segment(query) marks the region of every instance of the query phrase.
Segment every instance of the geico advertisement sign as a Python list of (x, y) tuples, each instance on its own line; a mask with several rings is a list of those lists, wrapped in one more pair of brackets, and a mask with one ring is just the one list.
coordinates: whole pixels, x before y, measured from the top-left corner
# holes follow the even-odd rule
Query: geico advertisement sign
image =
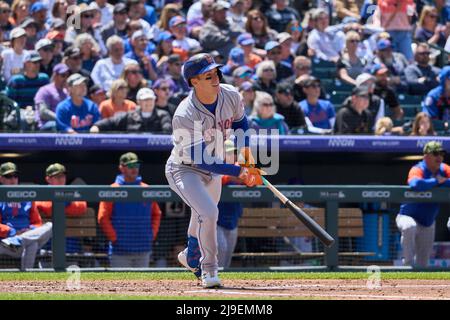
[(232, 193), (232, 197), (235, 198), (260, 198), (261, 196), (261, 192), (259, 191), (233, 191)]
[(126, 191), (112, 191), (108, 190), (106, 191), (99, 191), (98, 196), (101, 198), (127, 198), (128, 196), (128, 192)]
[(285, 191), (281, 191), (283, 195), (287, 197), (288, 198), (301, 198), (303, 197), (303, 193), (302, 191), (288, 190), (283, 190)]
[(8, 191), (7, 194), (7, 198), (19, 198), (28, 199), (32, 199), (37, 197), (37, 193), (34, 191)]
[(171, 191), (167, 191), (169, 190), (165, 191), (143, 191), (142, 193), (142, 197), (145, 198), (170, 198), (172, 195)]
[(391, 193), (389, 192), (391, 191), (362, 191), (362, 197), (365, 198), (390, 198)]
[(426, 199), (431, 199), (433, 194), (431, 193), (433, 192), (419, 192), (409, 191), (405, 191), (404, 196), (405, 198), (409, 198)]

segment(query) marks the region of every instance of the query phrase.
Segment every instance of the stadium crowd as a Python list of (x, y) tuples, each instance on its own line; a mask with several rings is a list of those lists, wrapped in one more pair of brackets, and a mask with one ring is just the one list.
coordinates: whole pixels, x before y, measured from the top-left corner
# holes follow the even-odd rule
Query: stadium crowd
[(428, 135), (445, 134), (448, 128), (450, 87), (450, 66), (446, 66), (450, 49), (450, 8), (444, 0), (335, 0), (331, 1), (265, 0), (164, 0), (126, 0), (122, 2), (99, 0), (9, 0), (0, 2), (1, 75), (0, 88), (0, 129), (5, 132), (139, 132), (171, 134), (171, 116), (190, 89), (182, 75), (182, 63), (196, 52), (209, 52), (222, 65), (223, 81), (236, 86), (242, 94), (252, 128), (277, 129), (283, 134), (331, 134)]

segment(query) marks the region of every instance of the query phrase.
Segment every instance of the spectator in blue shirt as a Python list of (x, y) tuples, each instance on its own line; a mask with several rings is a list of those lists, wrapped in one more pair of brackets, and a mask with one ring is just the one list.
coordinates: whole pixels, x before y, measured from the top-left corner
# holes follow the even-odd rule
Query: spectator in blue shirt
[(433, 119), (437, 119), (446, 121), (450, 120), (450, 66), (445, 66), (439, 74), (440, 84), (428, 93), (422, 105), (423, 111), (429, 115)]
[(265, 13), (267, 17), (268, 21), (270, 27), (278, 32), (284, 32), (287, 26), (291, 21), (296, 20), (300, 20), (300, 16), (296, 10), (288, 6), (289, 2), (286, 0), (274, 0), (275, 7), (268, 10)]
[(89, 132), (92, 125), (100, 119), (100, 114), (97, 105), (85, 97), (87, 93), (86, 78), (77, 73), (70, 76), (67, 80), (68, 91), (70, 96), (66, 99), (59, 103), (56, 109), (56, 116), (57, 130), (62, 132), (69, 133)]
[(299, 105), (303, 111), (309, 132), (322, 134), (331, 133), (334, 126), (336, 114), (335, 113), (334, 107), (330, 101), (319, 99), (320, 95), (320, 80), (311, 76), (304, 80), (302, 83), (303, 90), (306, 95), (306, 99), (300, 102)]
[(132, 59), (138, 62), (140, 66), (143, 71), (144, 78), (150, 80), (155, 81), (158, 77), (157, 73), (157, 69), (156, 62), (147, 51), (148, 43), (149, 42), (146, 35), (144, 34), (143, 30), (138, 30), (133, 33), (131, 40), (132, 50), (124, 55), (126, 57)]
[(36, 51), (28, 52), (24, 59), (24, 70), (22, 74), (17, 74), (11, 77), (6, 89), (7, 96), (18, 103), (21, 108), (24, 108), (28, 106), (34, 106), (34, 98), (39, 88), (49, 83), (49, 77), (44, 73), (39, 73), (40, 66), (40, 62), (42, 59)]

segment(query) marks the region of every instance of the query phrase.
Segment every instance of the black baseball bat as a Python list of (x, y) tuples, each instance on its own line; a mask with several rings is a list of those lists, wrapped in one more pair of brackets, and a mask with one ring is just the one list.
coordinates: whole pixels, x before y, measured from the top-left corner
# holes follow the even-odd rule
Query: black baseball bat
[(305, 213), (302, 209), (297, 206), (285, 196), (275, 187), (266, 179), (262, 177), (263, 182), (274, 194), (303, 224), (327, 247), (331, 247), (335, 241), (318, 223)]

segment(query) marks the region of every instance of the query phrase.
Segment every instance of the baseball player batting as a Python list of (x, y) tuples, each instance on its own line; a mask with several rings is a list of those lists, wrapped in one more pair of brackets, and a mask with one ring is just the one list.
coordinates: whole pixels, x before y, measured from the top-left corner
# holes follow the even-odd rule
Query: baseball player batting
[(221, 282), (218, 275), (217, 242), (217, 234), (218, 204), (221, 193), (221, 175), (228, 175), (238, 177), (249, 187), (262, 184), (262, 171), (253, 167), (255, 162), (250, 149), (248, 139), (239, 145), (240, 153), (245, 162), (241, 165), (226, 164), (223, 160), (223, 153), (211, 137), (211, 133), (219, 131), (225, 141), (230, 129), (248, 130), (248, 122), (244, 112), (244, 107), (241, 96), (233, 86), (219, 83), (223, 75), (219, 69), (222, 65), (216, 63), (210, 54), (200, 53), (187, 60), (183, 66), (183, 75), (189, 86), (193, 88), (186, 99), (181, 102), (172, 118), (174, 147), (166, 164), (166, 176), (170, 186), (192, 210), (188, 233), (188, 244), (186, 249), (179, 253), (178, 258), (179, 262), (199, 278), (204, 288), (212, 288), (221, 287)]

